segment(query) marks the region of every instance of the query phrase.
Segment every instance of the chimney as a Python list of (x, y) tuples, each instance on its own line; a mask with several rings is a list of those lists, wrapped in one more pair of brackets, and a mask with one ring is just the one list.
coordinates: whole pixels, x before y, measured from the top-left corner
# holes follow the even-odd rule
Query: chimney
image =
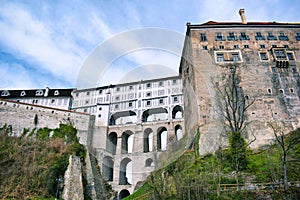
[(239, 13), (241, 17), (242, 22), (243, 24), (247, 24), (246, 18), (245, 15), (245, 10), (244, 9), (240, 9), (239, 12)]

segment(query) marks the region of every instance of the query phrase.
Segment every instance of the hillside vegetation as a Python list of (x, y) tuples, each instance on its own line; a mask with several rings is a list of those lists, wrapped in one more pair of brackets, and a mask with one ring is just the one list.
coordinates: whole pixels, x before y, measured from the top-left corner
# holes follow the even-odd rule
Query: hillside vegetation
[(62, 179), (65, 171), (68, 165), (68, 159), (71, 154), (79, 156), (85, 156), (85, 148), (79, 143), (76, 135), (77, 131), (72, 125), (66, 124), (60, 124), (59, 128), (53, 130), (48, 128), (36, 129), (31, 131), (24, 129), (22, 136), (18, 137), (12, 135), (12, 127), (5, 125), (0, 130), (0, 199), (30, 199), (51, 198), (56, 197), (57, 192), (61, 192), (61, 188), (57, 180)]
[[(125, 199), (220, 199), (297, 199), (300, 195), (300, 191), (299, 187), (300, 175), (299, 165), (300, 161), (300, 143), (296, 143), (290, 149), (288, 154), (287, 171), (289, 187), (285, 191), (283, 185), (283, 174), (281, 156), (282, 158), (282, 151), (279, 144), (277, 143), (263, 149), (247, 150), (246, 159), (246, 168), (238, 172), (233, 169), (235, 169), (231, 158), (229, 149), (220, 150), (213, 155), (207, 155), (204, 157), (200, 157), (192, 151), (187, 152), (176, 161), (161, 169), (152, 173), (145, 182), (143, 186), (133, 194)], [(299, 129), (290, 133), (284, 140), (286, 144), (296, 140), (299, 141), (300, 135)], [(298, 183), (298, 187), (294, 186)]]

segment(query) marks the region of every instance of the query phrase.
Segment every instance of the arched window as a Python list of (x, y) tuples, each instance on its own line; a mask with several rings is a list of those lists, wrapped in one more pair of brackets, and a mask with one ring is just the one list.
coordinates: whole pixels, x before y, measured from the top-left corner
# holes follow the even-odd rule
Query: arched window
[(145, 162), (145, 167), (149, 167), (154, 165), (153, 160), (150, 158), (148, 158)]
[(130, 192), (128, 190), (124, 189), (120, 191), (119, 195), (119, 199), (122, 199), (130, 195)]
[(128, 130), (128, 131), (123, 132), (122, 137), (122, 154), (132, 153), (133, 147), (133, 132), (132, 132)]
[(173, 108), (172, 113), (172, 119), (179, 119), (183, 117), (183, 110), (181, 106), (177, 105)]

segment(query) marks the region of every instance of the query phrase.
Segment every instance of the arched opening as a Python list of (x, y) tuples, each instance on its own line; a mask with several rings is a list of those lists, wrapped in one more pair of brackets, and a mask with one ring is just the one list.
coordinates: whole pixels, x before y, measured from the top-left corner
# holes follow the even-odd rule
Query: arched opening
[(181, 106), (177, 105), (173, 108), (172, 113), (172, 119), (178, 119), (182, 118), (183, 114), (183, 110)]
[(128, 185), (132, 183), (132, 162), (129, 158), (125, 158), (121, 161), (120, 166), (119, 181), (119, 185)]
[(153, 151), (153, 130), (151, 128), (147, 128), (144, 132), (144, 153), (145, 153)]
[(122, 138), (122, 148), (121, 150), (122, 154), (132, 153), (133, 147), (133, 132), (132, 132), (128, 130), (124, 132), (123, 131)]
[(150, 158), (148, 158), (145, 162), (145, 167), (155, 166), (154, 165), (153, 160)]
[(168, 113), (167, 109), (163, 108), (156, 108), (152, 109), (149, 109), (144, 111), (142, 115), (142, 122), (146, 122), (157, 121), (167, 120), (168, 118)]
[(162, 151), (166, 150), (167, 146), (167, 129), (164, 127), (160, 127), (157, 131), (157, 149), (158, 151)]
[(175, 133), (177, 141), (179, 141), (183, 136), (182, 127), (180, 125), (176, 125), (175, 128)]
[(114, 162), (112, 158), (108, 156), (107, 156), (103, 158), (102, 169), (102, 174), (105, 180), (109, 181), (113, 181), (113, 176)]
[(119, 199), (122, 199), (130, 195), (130, 192), (128, 190), (124, 189), (120, 191), (119, 195)]
[(112, 132), (110, 133), (109, 134), (107, 140), (106, 146), (106, 150), (113, 155), (117, 154), (116, 153), (117, 141), (117, 134), (116, 132)]
[(136, 123), (137, 119), (136, 113), (135, 112), (130, 110), (131, 111), (126, 111), (114, 113), (113, 116), (112, 114), (109, 120), (109, 125), (120, 125)]

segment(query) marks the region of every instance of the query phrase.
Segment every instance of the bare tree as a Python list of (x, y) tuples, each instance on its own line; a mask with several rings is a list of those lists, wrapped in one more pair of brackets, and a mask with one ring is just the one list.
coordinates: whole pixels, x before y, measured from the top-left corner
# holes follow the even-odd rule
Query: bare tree
[(247, 146), (251, 144), (256, 139), (252, 131), (252, 133), (254, 139), (247, 144), (245, 141), (245, 129), (249, 123), (247, 120), (247, 111), (252, 104), (253, 106), (254, 100), (249, 100), (249, 97), (244, 95), (243, 89), (240, 85), (240, 79), (237, 73), (237, 68), (234, 66), (229, 66), (230, 72), (226, 75), (222, 84), (214, 83), (217, 99), (217, 113), (219, 113), (224, 120), (224, 123), (227, 128), (225, 129), (228, 135), (232, 166), (236, 173), (236, 181), (238, 186), (238, 172), (246, 168), (247, 164), (246, 155), (246, 150)]
[(284, 189), (287, 190), (288, 188), (287, 166), (287, 160), (289, 151), (296, 145), (300, 143), (300, 137), (296, 135), (296, 137), (288, 138), (286, 137), (285, 132), (286, 132), (284, 127), (279, 125), (276, 123), (269, 123), (269, 125), (272, 129), (275, 137), (276, 142), (278, 143), (282, 152), (281, 161), (282, 162), (283, 176)]

